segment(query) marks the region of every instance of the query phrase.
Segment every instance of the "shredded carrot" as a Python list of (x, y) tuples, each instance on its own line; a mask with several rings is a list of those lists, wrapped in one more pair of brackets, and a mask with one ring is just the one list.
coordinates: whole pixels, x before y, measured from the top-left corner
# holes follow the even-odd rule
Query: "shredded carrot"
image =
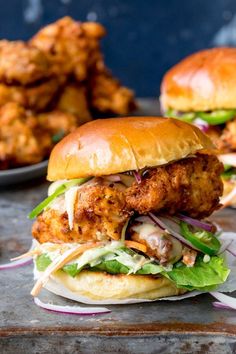
[(33, 250), (32, 250), (25, 253), (21, 255), (10, 259), (12, 261), (13, 261), (29, 257), (32, 257), (33, 255), (37, 255), (41, 254), (41, 251), (37, 249)]
[(147, 251), (147, 247), (145, 245), (138, 242), (127, 240), (126, 239), (125, 244), (127, 247), (136, 249), (144, 253)]
[(61, 268), (66, 264), (79, 255), (85, 252), (86, 250), (97, 247), (102, 245), (102, 243), (100, 242), (95, 242), (93, 243), (81, 245), (69, 251), (67, 251), (61, 256), (53, 261), (42, 275), (37, 281), (32, 290), (31, 293), (32, 296), (37, 296), (41, 289), (47, 282), (48, 281), (51, 274), (55, 272)]

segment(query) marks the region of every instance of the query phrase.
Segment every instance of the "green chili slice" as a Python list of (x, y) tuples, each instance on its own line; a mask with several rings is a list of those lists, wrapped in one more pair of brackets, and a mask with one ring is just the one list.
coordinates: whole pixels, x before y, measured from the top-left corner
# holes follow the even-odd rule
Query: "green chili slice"
[(165, 112), (165, 116), (170, 117), (176, 118), (190, 123), (196, 118), (196, 113), (194, 112), (179, 113), (173, 109), (169, 109)]
[(203, 230), (194, 231), (194, 232), (190, 231), (189, 225), (181, 220), (180, 226), (181, 234), (194, 246), (200, 250), (205, 254), (212, 256), (217, 254), (221, 246), (220, 242), (213, 234), (213, 233)]
[(29, 219), (33, 219), (39, 215), (55, 198), (64, 193), (65, 193), (65, 191), (72, 187), (76, 185), (80, 185), (88, 181), (91, 178), (80, 178), (78, 179), (74, 179), (64, 183), (57, 188), (54, 193), (49, 196), (45, 199), (32, 210), (28, 215)]
[(222, 124), (230, 120), (236, 116), (236, 110), (216, 110), (218, 111), (213, 111), (208, 113), (206, 112), (198, 112), (196, 116), (202, 119), (211, 125), (217, 125)]

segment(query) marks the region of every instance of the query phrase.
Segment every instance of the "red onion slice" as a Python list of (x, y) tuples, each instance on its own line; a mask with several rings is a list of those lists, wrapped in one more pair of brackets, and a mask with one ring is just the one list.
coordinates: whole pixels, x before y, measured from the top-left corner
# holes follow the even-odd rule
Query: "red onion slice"
[(209, 127), (209, 124), (205, 121), (200, 118), (196, 118), (194, 121), (194, 125), (198, 127), (200, 130), (204, 132), (204, 133), (208, 131)]
[(220, 302), (213, 302), (213, 306), (217, 308), (224, 309), (231, 309), (229, 310), (233, 309), (231, 307)]
[(111, 312), (110, 310), (104, 307), (90, 307), (70, 306), (64, 306), (47, 303), (42, 302), (39, 298), (35, 297), (34, 300), (35, 304), (40, 307), (47, 310), (59, 313), (67, 314), (80, 315), (90, 315), (103, 314)]
[[(26, 256), (28, 257), (20, 258), (16, 257), (16, 259), (8, 263), (2, 264), (0, 266), (0, 270), (4, 270), (9, 269), (18, 268), (22, 266), (28, 265), (28, 264), (32, 263), (32, 257), (30, 256)], [(28, 253), (32, 251), (35, 247), (35, 243), (33, 240), (30, 249), (25, 253)]]
[(159, 217), (156, 217), (153, 213), (149, 212), (148, 215), (152, 222), (153, 221), (160, 229), (165, 230), (166, 228), (162, 222), (157, 218)]
[(178, 219), (179, 219), (191, 225), (202, 229), (209, 232), (212, 232), (213, 226), (205, 222), (195, 219), (194, 219), (190, 217), (179, 213), (179, 214), (176, 215)]
[(179, 241), (192, 249), (194, 249), (201, 252), (201, 250), (200, 250), (194, 246), (180, 234), (180, 227), (177, 222), (171, 219), (173, 218), (170, 217), (166, 218), (168, 217), (158, 216), (158, 217), (152, 213), (148, 212), (150, 213), (148, 213), (151, 219), (156, 222), (156, 223), (160, 228), (165, 229), (174, 237), (179, 240)]
[(133, 174), (137, 183), (139, 184), (143, 181), (142, 180), (141, 176), (138, 171), (133, 171)]
[[(235, 309), (236, 311), (236, 298), (229, 296), (219, 292), (210, 292), (210, 294), (218, 300), (222, 305), (221, 306), (220, 304), (221, 308), (223, 304), (225, 306), (226, 306), (231, 309)], [(220, 305), (216, 305), (218, 306)]]
[(9, 269), (18, 268), (22, 266), (28, 265), (28, 264), (32, 263), (32, 258), (27, 258), (23, 259), (20, 259), (9, 263), (1, 264), (0, 266), (0, 270), (4, 270)]

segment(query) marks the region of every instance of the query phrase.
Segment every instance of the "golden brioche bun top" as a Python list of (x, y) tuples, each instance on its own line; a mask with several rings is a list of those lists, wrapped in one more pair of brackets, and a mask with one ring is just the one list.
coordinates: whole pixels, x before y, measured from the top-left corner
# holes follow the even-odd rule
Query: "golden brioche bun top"
[(204, 111), (222, 109), (236, 109), (236, 48), (212, 48), (214, 49), (205, 50), (198, 52), (187, 57), (169, 70), (164, 76), (161, 87), (161, 95), (160, 100), (163, 109), (171, 108), (181, 111)]
[(146, 167), (152, 167), (160, 165), (183, 158), (202, 150), (208, 150), (214, 147), (209, 138), (196, 127), (173, 118), (147, 117), (132, 117), (128, 118), (120, 118), (96, 120), (83, 125), (67, 136), (54, 147), (49, 160), (48, 173), (48, 180), (53, 181), (63, 179), (69, 179), (113, 174), (133, 170), (139, 170)]

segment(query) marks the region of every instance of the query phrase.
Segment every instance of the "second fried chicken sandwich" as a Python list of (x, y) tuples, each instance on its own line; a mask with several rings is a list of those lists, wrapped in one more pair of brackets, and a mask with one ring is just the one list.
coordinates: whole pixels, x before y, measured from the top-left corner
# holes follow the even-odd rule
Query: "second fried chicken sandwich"
[(31, 212), (30, 218), (37, 217), (32, 230), (33, 236), (37, 241), (33, 252), (36, 283), (32, 291), (32, 296), (37, 296), (42, 287), (62, 296), (86, 303), (105, 303), (135, 299), (146, 301), (179, 294), (195, 289), (200, 290), (213, 289), (226, 280), (229, 272), (220, 253), (221, 244), (215, 226), (205, 219), (220, 206), (219, 199), (222, 194), (222, 182), (220, 177), (223, 167), (213, 152), (213, 146), (209, 138), (196, 127), (175, 119), (154, 117), (136, 117), (92, 121), (80, 127), (57, 144), (51, 154), (48, 170), (48, 179), (53, 182), (48, 189), (48, 197)]
[(236, 206), (236, 100), (235, 80), (236, 74), (236, 48), (219, 47), (200, 51), (187, 57), (172, 67), (164, 76), (161, 86), (161, 95), (160, 99), (163, 112), (166, 116), (174, 117), (189, 122), (198, 126), (210, 137), (217, 147), (219, 151), (219, 159), (225, 164), (225, 171), (222, 175), (225, 187), (222, 203)]

